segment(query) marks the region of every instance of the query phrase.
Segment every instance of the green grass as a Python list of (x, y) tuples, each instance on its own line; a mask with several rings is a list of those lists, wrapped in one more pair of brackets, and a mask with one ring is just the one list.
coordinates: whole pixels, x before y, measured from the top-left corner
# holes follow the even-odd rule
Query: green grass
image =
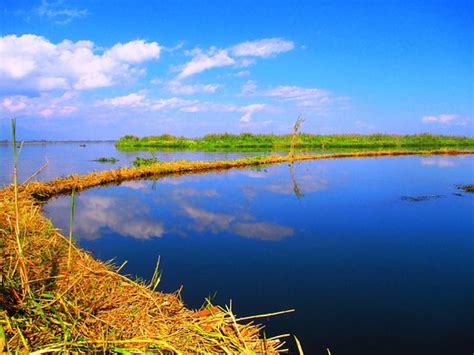
[[(179, 149), (202, 150), (233, 150), (258, 149), (287, 150), (291, 147), (292, 135), (255, 134), (245, 133), (237, 135), (225, 133), (223, 134), (208, 134), (199, 138), (178, 137), (168, 134), (157, 136), (146, 136), (141, 138), (131, 135), (127, 135), (119, 139), (116, 143), (117, 148), (125, 150), (152, 149)], [(474, 148), (474, 137), (425, 134), (405, 135), (374, 134), (370, 135), (349, 134), (329, 135), (318, 135), (302, 133), (297, 136), (295, 146), (300, 149), (360, 148), (415, 148)]]
[(149, 166), (161, 162), (156, 158), (155, 157), (147, 158), (138, 157), (134, 159), (133, 163), (132, 163), (134, 167), (140, 167)]

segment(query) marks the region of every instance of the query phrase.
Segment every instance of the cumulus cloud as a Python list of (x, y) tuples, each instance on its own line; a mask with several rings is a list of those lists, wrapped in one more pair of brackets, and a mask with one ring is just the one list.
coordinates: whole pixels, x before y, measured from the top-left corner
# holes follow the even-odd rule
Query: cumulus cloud
[(240, 122), (243, 123), (249, 123), (252, 119), (253, 115), (257, 112), (259, 112), (265, 109), (267, 105), (265, 104), (252, 104), (250, 105), (244, 106), (239, 108), (238, 111), (244, 113), (244, 115), (240, 118)]
[(218, 67), (222, 67), (231, 65), (235, 63), (234, 59), (230, 57), (227, 50), (221, 49), (211, 48), (206, 54), (202, 51), (198, 50), (194, 52), (194, 56), (191, 60), (183, 66), (178, 76), (179, 79), (183, 79), (206, 70)]
[(213, 68), (229, 66), (242, 67), (246, 67), (253, 64), (255, 61), (253, 57), (267, 58), (277, 54), (289, 51), (294, 48), (293, 42), (278, 38), (269, 38), (253, 41), (249, 41), (238, 44), (230, 48), (220, 49), (212, 46), (208, 51), (204, 51), (198, 48), (191, 51), (185, 52), (193, 58), (190, 61), (181, 67), (177, 79), (184, 79), (191, 76)]
[(23, 95), (12, 95), (0, 99), (0, 111), (6, 111), (12, 113), (19, 113), (29, 116), (39, 117), (38, 116), (47, 118), (52, 117), (66, 117), (77, 111), (80, 107), (80, 103), (76, 99), (76, 95), (71, 92), (66, 92), (60, 96), (56, 97), (49, 94), (43, 94), (39, 96), (30, 97)]
[(442, 114), (438, 115), (429, 115), (422, 117), (422, 122), (425, 123), (434, 123), (449, 124), (453, 122), (454, 121), (458, 120), (459, 116), (455, 114)]
[(268, 38), (264, 39), (244, 42), (237, 45), (232, 48), (232, 54), (237, 57), (248, 56), (252, 56), (265, 58), (294, 49), (294, 43), (290, 41), (279, 38)]
[(149, 60), (157, 58), (160, 56), (161, 48), (156, 42), (147, 43), (142, 40), (135, 40), (124, 44), (120, 43), (116, 44), (110, 49), (105, 52), (105, 56), (107, 56), (119, 61), (130, 63), (138, 63)]
[(141, 40), (132, 41), (124, 44), (118, 43), (111, 48), (101, 53), (91, 41), (80, 41), (74, 42), (67, 40), (55, 44), (40, 36), (28, 34), (22, 36), (8, 35), (0, 38), (0, 57), (2, 61), (0, 68), (0, 89), (11, 94), (33, 91), (43, 92), (54, 90), (83, 90), (110, 86), (141, 74), (142, 70), (136, 65), (146, 61), (159, 58), (160, 52), (160, 46), (155, 42), (148, 43)]

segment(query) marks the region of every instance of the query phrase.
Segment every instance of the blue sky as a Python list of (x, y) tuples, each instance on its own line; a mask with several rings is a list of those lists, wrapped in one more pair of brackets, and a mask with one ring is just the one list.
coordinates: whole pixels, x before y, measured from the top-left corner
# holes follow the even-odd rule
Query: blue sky
[(298, 115), (307, 118), (302, 130), (315, 133), (414, 133), (425, 132), (472, 135), (474, 131), (473, 94), (473, 71), (474, 6), (471, 1), (231, 1), (58, 1), (19, 1), (5, 0), (0, 6), (0, 139), (8, 138), (9, 117), (17, 117), (21, 137), (27, 139), (113, 139), (127, 133), (140, 135), (168, 133), (195, 137), (210, 132), (250, 132), (287, 133)]

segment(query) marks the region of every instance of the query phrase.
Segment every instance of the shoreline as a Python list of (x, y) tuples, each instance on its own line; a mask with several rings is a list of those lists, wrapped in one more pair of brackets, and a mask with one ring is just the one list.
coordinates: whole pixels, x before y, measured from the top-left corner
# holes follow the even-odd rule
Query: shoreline
[(138, 167), (129, 167), (90, 173), (79, 176), (74, 175), (64, 178), (60, 178), (46, 182), (31, 182), (27, 188), (35, 199), (39, 201), (44, 201), (56, 195), (67, 194), (74, 188), (78, 191), (109, 184), (116, 184), (125, 181), (168, 175), (178, 175), (192, 173), (206, 173), (211, 171), (228, 170), (234, 168), (243, 168), (254, 166), (296, 162), (307, 160), (341, 159), (348, 158), (371, 158), (396, 156), (431, 155), (449, 156), (474, 154), (474, 150), (444, 149), (436, 150), (421, 150), (377, 151), (345, 152), (322, 154), (301, 154), (293, 156), (270, 155), (222, 161), (184, 161), (162, 162), (150, 166)]
[[(0, 190), (0, 265), (3, 275), (0, 292), (0, 303), (4, 308), (0, 310), (0, 350), (12, 351), (22, 349), (29, 351), (112, 351), (116, 350), (186, 352), (244, 352), (277, 353), (285, 350), (283, 336), (266, 339), (261, 335), (262, 327), (253, 323), (238, 322), (230, 309), (207, 304), (198, 311), (190, 310), (183, 304), (178, 293), (168, 294), (155, 291), (159, 278), (159, 273), (150, 284), (134, 281), (118, 273), (119, 268), (95, 259), (87, 252), (74, 245), (66, 236), (62, 235), (42, 213), (41, 204), (55, 196), (100, 186), (153, 177), (203, 173), (255, 166), (296, 162), (308, 160), (424, 155), (459, 155), (474, 154), (474, 150), (439, 149), (420, 151), (374, 151), (321, 154), (303, 154), (292, 156), (267, 156), (221, 161), (177, 161), (136, 168), (122, 168), (57, 179), (47, 182), (32, 182), (18, 187), (18, 199), (16, 204), (14, 185), (8, 185)], [(21, 248), (15, 243), (16, 234), (21, 238)]]

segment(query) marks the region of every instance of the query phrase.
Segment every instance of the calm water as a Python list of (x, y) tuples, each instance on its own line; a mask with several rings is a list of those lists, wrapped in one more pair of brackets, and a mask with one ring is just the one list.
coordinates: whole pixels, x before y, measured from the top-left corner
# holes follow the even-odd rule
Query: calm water
[[(152, 156), (150, 152), (128, 152), (118, 151), (112, 143), (99, 142), (101, 143), (87, 143), (85, 147), (81, 147), (79, 143), (33, 144), (26, 144), (22, 147), (19, 157), (19, 177), (22, 182), (34, 173), (47, 162), (47, 166), (37, 178), (39, 180), (48, 180), (73, 174), (80, 174), (95, 171), (117, 168), (123, 166), (130, 166), (132, 162), (137, 156), (148, 157)], [(205, 160), (232, 159), (247, 156), (255, 156), (257, 153), (249, 152), (240, 153), (230, 152), (207, 152), (179, 151), (155, 152), (157, 158), (162, 161), (179, 160)], [(12, 145), (0, 144), (0, 187), (11, 182), (12, 176)], [(116, 157), (119, 161), (114, 164), (94, 162), (93, 160), (101, 157)]]
[[(297, 163), (293, 167), (283, 164), (259, 169), (233, 170), (222, 173), (165, 178), (154, 181), (139, 181), (85, 191), (76, 197), (75, 234), (79, 244), (103, 260), (115, 258), (118, 263), (129, 260), (123, 272), (150, 278), (159, 254), (163, 273), (161, 291), (174, 291), (184, 284), (183, 299), (190, 307), (200, 307), (205, 297), (211, 296), (215, 303), (226, 304), (232, 299), (235, 312), (240, 316), (297, 308), (295, 313), (272, 318), (267, 323), (267, 334), (295, 333), (309, 354), (325, 354), (326, 346), (335, 354), (471, 354), (474, 348), (474, 217), (474, 196), (457, 190), (455, 185), (474, 182), (474, 157), (411, 157), (329, 160)], [(41, 153), (25, 150), (22, 154), (33, 162), (41, 154), (52, 152), (48, 159), (57, 163), (47, 177), (110, 167), (89, 161), (99, 156), (115, 156), (124, 164), (137, 155), (116, 152), (111, 144), (84, 148), (46, 146), (38, 149)], [(70, 197), (61, 197), (50, 201), (44, 209), (58, 227), (68, 230)], [(157, 154), (160, 159), (209, 159), (237, 156), (232, 154), (178, 152)]]

